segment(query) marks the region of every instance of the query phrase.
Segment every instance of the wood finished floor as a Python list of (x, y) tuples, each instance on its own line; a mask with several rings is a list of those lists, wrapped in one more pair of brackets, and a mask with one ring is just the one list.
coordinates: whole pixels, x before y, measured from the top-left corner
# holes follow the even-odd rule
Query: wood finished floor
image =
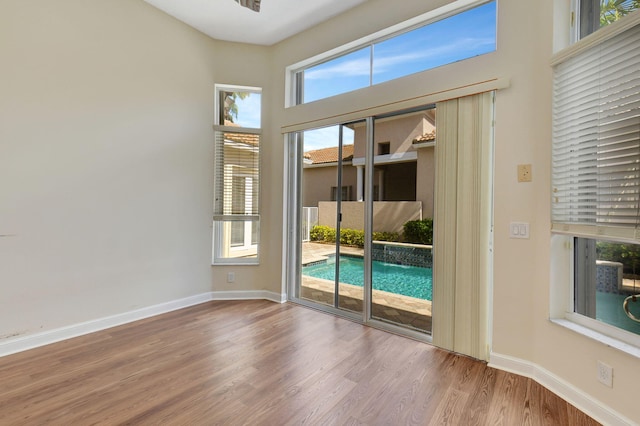
[(279, 304), (263, 301), (225, 301), (208, 303), (13, 355), (0, 358), (0, 425), (88, 425), (92, 424), (213, 425), (507, 425), (593, 425), (597, 423), (558, 397), (531, 380), (487, 367), (485, 363), (449, 353), (425, 344), (292, 304)]

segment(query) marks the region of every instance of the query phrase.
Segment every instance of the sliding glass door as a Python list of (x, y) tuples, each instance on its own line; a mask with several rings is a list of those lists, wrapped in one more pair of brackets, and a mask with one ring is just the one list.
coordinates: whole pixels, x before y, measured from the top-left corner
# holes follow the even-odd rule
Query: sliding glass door
[(382, 328), (430, 341), (443, 348), (486, 360), (490, 326), (489, 307), (491, 290), (493, 102), (494, 91), (440, 102), (435, 105), (376, 116), (324, 129), (289, 134), (289, 213), (287, 278), (290, 299)]
[(300, 302), (347, 315), (365, 322), (376, 321), (383, 325), (427, 333), (431, 332), (431, 254), (434, 178), (435, 108), (422, 108), (414, 111), (363, 120), (315, 130), (304, 131), (291, 135), (291, 180), (294, 184), (296, 225), (291, 235), (297, 259), (289, 274), (296, 285), (292, 290), (293, 298)]
[(353, 166), (355, 128), (359, 122), (298, 133), (301, 159), (300, 188), (301, 213), (300, 260), (300, 277), (297, 291), (299, 298), (307, 302), (314, 303), (353, 313), (362, 313), (363, 307), (364, 211), (357, 201), (357, 171)]
[(370, 246), (372, 295), (371, 300), (371, 318), (422, 332), (431, 333), (433, 214), (433, 202), (435, 178), (434, 168), (435, 128), (435, 107), (421, 110), (373, 118), (372, 158), (373, 171), (370, 175), (373, 196), (371, 203), (372, 241)]

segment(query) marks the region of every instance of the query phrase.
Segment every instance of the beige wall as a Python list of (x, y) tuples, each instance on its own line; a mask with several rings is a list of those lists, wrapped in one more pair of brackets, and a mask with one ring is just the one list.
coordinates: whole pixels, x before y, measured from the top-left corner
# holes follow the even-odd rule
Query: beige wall
[[(417, 220), (422, 218), (422, 206), (420, 202), (410, 201), (406, 202), (374, 202), (373, 209), (373, 232), (393, 232), (402, 233), (404, 223), (410, 220)], [(365, 203), (361, 202), (341, 202), (342, 218), (341, 227), (344, 229), (364, 229), (364, 209)], [(318, 224), (335, 228), (336, 226), (336, 202), (320, 202), (318, 206)]]
[[(553, 46), (563, 45), (566, 32), (553, 37), (553, 25), (568, 22), (568, 0), (500, 0), (497, 52), (285, 111), (284, 67), (450, 2), (446, 0), (404, 0), (401, 5), (384, 0), (373, 0), (270, 48), (214, 42), (138, 0), (74, 0), (44, 1), (4, 0), (0, 7), (0, 228), (0, 267), (0, 336), (23, 335), (111, 315), (211, 290), (253, 290), (284, 291), (282, 275), (283, 220), (284, 142), (279, 126), (333, 117), (499, 77), (510, 79), (509, 87), (499, 91), (496, 97), (492, 314), (492, 351), (524, 365), (534, 365), (574, 391), (639, 422), (635, 395), (640, 378), (637, 359), (550, 322), (550, 208), (551, 71), (549, 61)], [(212, 193), (212, 119), (213, 82), (264, 87), (264, 141), (262, 181), (261, 264), (256, 266), (210, 268)], [(601, 360), (614, 367), (614, 388), (606, 388), (596, 381), (596, 360)], [(508, 232), (510, 221), (530, 222), (530, 240), (509, 239)], [(533, 164), (533, 182), (517, 183), (516, 166), (524, 163)], [(236, 284), (226, 284), (223, 278), (230, 269), (236, 272)]]
[[(249, 86), (262, 88), (262, 130), (260, 159), (261, 163), (260, 178), (260, 224), (259, 265), (243, 266), (209, 266), (212, 270), (211, 286), (214, 291), (243, 291), (264, 290), (280, 293), (280, 276), (282, 257), (282, 249), (273, 249), (273, 243), (282, 241), (282, 202), (283, 160), (281, 148), (284, 140), (272, 124), (272, 110), (273, 90), (271, 80), (269, 50), (263, 47), (230, 42), (216, 41), (215, 48), (216, 68), (215, 73), (216, 77), (213, 83)], [(227, 283), (227, 272), (235, 272), (235, 283)], [(256, 277), (268, 277), (264, 279), (256, 279)]]
[[(412, 144), (414, 139), (432, 130), (433, 126), (427, 121), (427, 112), (424, 112), (409, 114), (402, 116), (377, 120), (375, 124), (374, 141), (374, 154), (378, 155), (378, 143), (385, 142), (390, 142), (390, 153), (400, 153), (414, 151)], [(366, 128), (364, 123), (359, 123), (355, 126), (354, 139), (354, 158), (364, 158), (365, 154), (366, 140)]]
[(94, 0), (2, 0), (0, 8), (0, 216), (0, 340), (76, 324), (211, 291), (212, 140), (213, 84), (216, 80), (216, 46), (212, 40), (141, 1), (121, 0), (100, 1)]
[(426, 147), (417, 150), (418, 155), (416, 185), (416, 200), (422, 202), (423, 216), (426, 218), (433, 218), (434, 198), (435, 174), (434, 147)]
[[(330, 166), (328, 167), (312, 167), (304, 168), (303, 175), (303, 207), (317, 207), (319, 201), (331, 201), (331, 187), (337, 186), (337, 166)], [(345, 201), (351, 201), (356, 200), (357, 190), (357, 172), (356, 167), (349, 165), (343, 165), (342, 186), (351, 186), (351, 199)]]

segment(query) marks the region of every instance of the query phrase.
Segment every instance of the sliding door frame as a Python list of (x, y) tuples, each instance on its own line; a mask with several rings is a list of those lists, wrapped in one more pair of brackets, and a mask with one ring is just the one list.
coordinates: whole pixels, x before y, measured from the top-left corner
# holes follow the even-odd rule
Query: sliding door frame
[[(338, 308), (339, 288), (339, 275), (338, 262), (336, 262), (336, 276), (333, 306), (323, 304), (300, 298), (300, 290), (302, 270), (301, 220), (302, 216), (302, 176), (303, 130), (287, 134), (286, 139), (287, 146), (285, 150), (288, 160), (288, 167), (286, 187), (287, 203), (287, 236), (285, 257), (286, 283), (289, 301), (343, 317), (380, 329), (430, 343), (432, 342), (431, 334), (377, 319), (372, 317), (372, 242), (374, 187), (374, 157), (375, 153), (374, 134), (375, 120), (433, 108), (433, 104), (389, 113), (378, 117), (370, 116), (358, 121), (364, 121), (366, 128), (365, 164), (364, 181), (364, 268), (363, 309), (361, 313)], [(339, 128), (338, 188), (342, 187), (340, 180), (342, 163), (341, 156), (343, 137), (343, 126), (354, 122), (354, 120), (336, 124)], [(336, 256), (340, 255), (340, 243), (337, 237), (336, 248)], [(339, 235), (340, 221), (338, 220), (335, 234)], [(341, 213), (339, 196), (336, 213)]]

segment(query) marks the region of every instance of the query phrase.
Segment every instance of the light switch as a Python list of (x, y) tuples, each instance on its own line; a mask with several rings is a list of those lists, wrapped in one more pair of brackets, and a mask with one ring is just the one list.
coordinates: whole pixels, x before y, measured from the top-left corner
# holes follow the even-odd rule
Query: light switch
[(529, 223), (517, 222), (511, 222), (510, 225), (510, 238), (523, 239), (529, 239)]

